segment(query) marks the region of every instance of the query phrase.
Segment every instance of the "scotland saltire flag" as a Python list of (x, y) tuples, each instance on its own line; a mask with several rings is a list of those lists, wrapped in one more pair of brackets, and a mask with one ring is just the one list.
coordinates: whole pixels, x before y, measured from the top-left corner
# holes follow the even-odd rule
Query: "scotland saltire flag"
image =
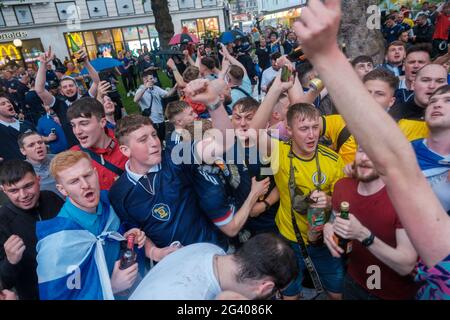
[(37, 270), (40, 296), (41, 300), (114, 300), (103, 245), (104, 241), (121, 241), (126, 239), (117, 232), (120, 225), (119, 219), (115, 213), (110, 207), (107, 197), (101, 197), (103, 213), (97, 217), (101, 219), (102, 233), (97, 236), (86, 230), (72, 220), (62, 217), (58, 217), (37, 223), (37, 259), (38, 265)]

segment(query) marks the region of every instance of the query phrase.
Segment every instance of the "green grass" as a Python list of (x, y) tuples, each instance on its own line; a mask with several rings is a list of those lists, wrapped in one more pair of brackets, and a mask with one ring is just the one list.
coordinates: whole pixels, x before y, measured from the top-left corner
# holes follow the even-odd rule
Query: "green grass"
[[(119, 79), (119, 83), (117, 84), (117, 88), (126, 111), (129, 114), (140, 113), (140, 109), (138, 105), (133, 101), (134, 97), (133, 96), (127, 97), (126, 92), (121, 79)], [(162, 84), (162, 88), (164, 89), (169, 87), (173, 87), (171, 81), (165, 73), (161, 71), (158, 71), (158, 75), (160, 80)], [(142, 85), (139, 81), (138, 86)]]

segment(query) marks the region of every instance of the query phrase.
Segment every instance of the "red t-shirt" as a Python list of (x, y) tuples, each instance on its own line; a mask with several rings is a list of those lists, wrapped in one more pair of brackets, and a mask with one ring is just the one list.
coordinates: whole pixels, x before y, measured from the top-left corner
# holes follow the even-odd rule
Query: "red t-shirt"
[[(117, 167), (123, 170), (125, 169), (125, 164), (128, 159), (120, 150), (118, 140), (115, 138), (112, 130), (106, 129), (107, 134), (113, 139), (110, 144), (106, 149), (98, 148), (89, 148), (90, 150), (103, 157), (103, 159), (111, 163)], [(92, 165), (96, 168), (98, 173), (100, 186), (101, 190), (109, 190), (119, 176), (94, 160), (92, 160)], [(80, 150), (80, 146), (76, 145), (71, 148), (71, 150)]]
[(448, 39), (448, 32), (450, 28), (450, 15), (445, 15), (447, 14), (440, 12), (442, 13), (439, 13), (436, 19), (434, 35), (433, 33), (433, 39), (446, 40)]
[[(332, 199), (333, 208), (336, 212), (340, 212), (340, 202), (347, 201), (350, 205), (350, 212), (367, 228), (378, 238), (391, 247), (396, 247), (396, 229), (401, 229), (403, 228), (400, 222), (389, 198), (385, 187), (375, 194), (368, 196), (363, 196), (357, 193), (358, 180), (348, 178), (343, 178), (336, 183)], [(398, 299), (402, 300), (413, 299), (418, 289), (411, 276), (401, 276), (377, 258), (357, 240), (353, 240), (352, 251), (349, 256), (348, 267), (348, 272), (353, 280), (370, 293), (382, 299), (396, 300)], [(381, 289), (368, 289), (366, 284), (368, 279), (374, 274), (374, 270), (368, 272), (368, 267), (373, 265), (379, 266), (381, 273)]]

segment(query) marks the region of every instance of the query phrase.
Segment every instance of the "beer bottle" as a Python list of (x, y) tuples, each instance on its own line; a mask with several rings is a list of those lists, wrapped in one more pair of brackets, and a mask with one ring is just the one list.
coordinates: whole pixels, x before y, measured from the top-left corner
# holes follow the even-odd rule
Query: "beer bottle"
[(69, 43), (72, 50), (74, 56), (77, 60), (77, 62), (82, 62), (82, 60), (80, 60), (80, 56), (78, 52), (78, 51), (82, 50), (81, 49), (77, 44), (70, 33), (69, 32), (68, 37)]
[[(261, 181), (272, 175), (271, 172), (271, 164), (270, 160), (264, 157), (261, 159), (260, 170), (259, 168), (259, 173), (256, 177), (257, 182), (258, 181)], [(266, 194), (261, 196), (260, 196), (258, 200), (263, 202), (266, 197)]]
[(135, 263), (136, 261), (137, 256), (135, 251), (134, 250), (134, 245), (135, 235), (131, 234), (127, 236), (127, 247), (125, 251), (123, 252), (120, 263), (120, 267), (118, 267), (122, 270), (126, 269)]
[[(352, 251), (352, 241), (348, 239), (344, 239), (335, 234), (334, 237), (335, 242), (338, 246), (344, 250), (344, 256), (348, 254)], [(340, 218), (348, 220), (349, 218), (349, 203), (345, 201), (342, 201), (340, 207)]]

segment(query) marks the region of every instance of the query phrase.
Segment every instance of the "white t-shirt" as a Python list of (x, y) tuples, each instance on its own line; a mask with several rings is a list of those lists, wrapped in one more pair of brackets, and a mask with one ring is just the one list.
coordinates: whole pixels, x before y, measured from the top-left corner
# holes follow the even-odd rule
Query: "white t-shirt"
[(278, 72), (273, 69), (273, 67), (267, 68), (269, 69), (264, 70), (263, 75), (262, 73), (261, 87), (267, 89), (267, 87), (270, 83), (276, 76)]
[[(166, 96), (168, 92), (160, 87), (153, 85), (152, 88), (147, 89), (139, 101), (139, 105), (142, 111), (146, 109), (151, 107), (151, 113), (150, 117), (153, 123), (160, 123), (164, 122), (164, 118), (162, 102), (162, 98)], [(145, 90), (145, 86), (141, 85), (138, 90)]]
[(215, 245), (207, 243), (199, 243), (186, 246), (170, 254), (160, 261), (155, 267), (150, 270), (130, 297), (130, 300), (213, 300), (222, 291), (214, 274), (213, 259), (214, 255), (225, 255), (224, 250)]

